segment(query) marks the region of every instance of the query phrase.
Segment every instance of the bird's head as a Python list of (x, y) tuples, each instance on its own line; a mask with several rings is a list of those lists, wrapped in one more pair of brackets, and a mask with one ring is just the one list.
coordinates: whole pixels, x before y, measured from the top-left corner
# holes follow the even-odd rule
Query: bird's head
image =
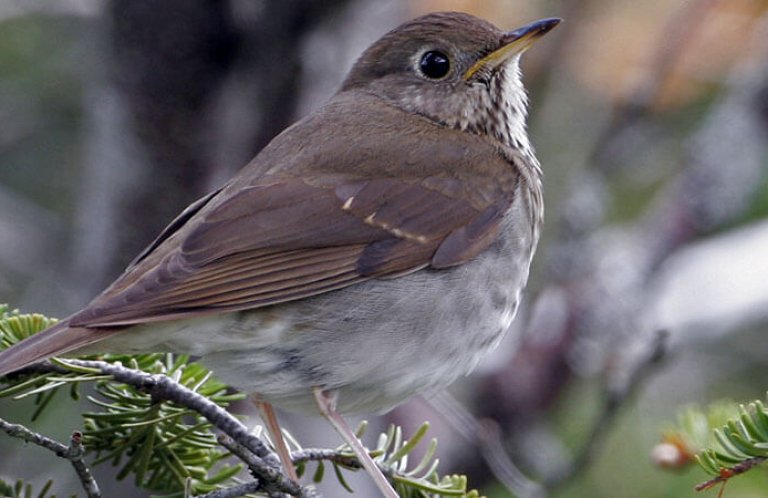
[(464, 13), (448, 12), (430, 14), (407, 22), (385, 35), (360, 56), (343, 85), (341, 91), (356, 89), (369, 92), (406, 111), (418, 114), (443, 125), (493, 137), (514, 148), (526, 151), (529, 147), (525, 126), (527, 111), (527, 96), (521, 81), (519, 66), (520, 56), (537, 40), (557, 25), (561, 19), (551, 18), (537, 21), (508, 32), (502, 31), (486, 21)]

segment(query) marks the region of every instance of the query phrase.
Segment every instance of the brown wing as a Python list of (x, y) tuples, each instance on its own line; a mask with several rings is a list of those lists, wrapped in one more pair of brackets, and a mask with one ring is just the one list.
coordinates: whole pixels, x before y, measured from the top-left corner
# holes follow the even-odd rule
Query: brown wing
[(444, 127), (397, 109), (364, 92), (340, 92), (327, 105), (277, 136), (258, 156), (219, 193), (201, 200), (174, 221), (114, 284), (79, 313), (71, 317), (70, 326), (105, 327), (196, 316), (227, 310), (243, 310), (294, 300), (342, 288), (371, 278), (392, 277), (428, 266), (441, 269), (468, 261), (495, 240), (502, 214), (508, 209), (520, 177), (515, 158), (504, 158), (495, 144), (484, 137)]
[(366, 180), (335, 175), (299, 179), (267, 176), (221, 200), (205, 198), (193, 215), (175, 223), (108, 289), (69, 321), (71, 326), (107, 327), (195, 316), (219, 311), (249, 309), (299, 299), (341, 288), (372, 278), (396, 275), (428, 266), (442, 268), (462, 263), (484, 250), (495, 237), (500, 217), (512, 201), (489, 177), (470, 180), (434, 176), (418, 179), (379, 178)]

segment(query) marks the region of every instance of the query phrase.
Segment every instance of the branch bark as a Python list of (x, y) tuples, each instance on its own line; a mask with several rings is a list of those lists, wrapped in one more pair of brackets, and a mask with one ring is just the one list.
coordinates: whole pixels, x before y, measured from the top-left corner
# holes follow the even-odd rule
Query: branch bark
[(23, 425), (10, 423), (0, 418), (0, 429), (12, 437), (20, 439), (26, 442), (30, 442), (53, 452), (58, 456), (70, 461), (88, 498), (102, 498), (100, 489), (89, 468), (83, 460), (85, 449), (82, 443), (82, 433), (74, 432), (71, 437), (69, 446), (63, 444), (29, 429)]
[[(92, 369), (111, 376), (117, 381), (130, 385), (147, 393), (155, 399), (170, 401), (195, 411), (205, 417), (209, 422), (250, 453), (244, 461), (259, 480), (259, 490), (273, 497), (283, 496), (287, 494), (301, 498), (320, 498), (314, 489), (301, 486), (287, 477), (280, 468), (277, 458), (260, 439), (249, 432), (246, 426), (224, 409), (201, 395), (181, 385), (164, 375), (154, 375), (106, 362), (68, 359), (58, 361), (81, 368)], [(65, 370), (61, 367), (52, 366), (51, 368)]]

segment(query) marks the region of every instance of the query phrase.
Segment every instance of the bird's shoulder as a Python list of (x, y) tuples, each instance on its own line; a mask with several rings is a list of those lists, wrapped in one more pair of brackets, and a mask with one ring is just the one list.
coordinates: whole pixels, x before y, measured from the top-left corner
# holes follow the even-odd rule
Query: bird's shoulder
[(405, 273), (427, 266), (443, 268), (462, 264), (486, 248), (497, 236), (501, 219), (511, 203), (521, 177), (516, 164), (489, 140), (459, 130), (443, 129), (426, 119), (405, 112), (367, 96), (341, 95), (282, 133), (224, 187), (188, 207), (134, 262), (116, 282), (72, 320), (82, 326), (124, 325), (220, 311), (246, 309), (298, 299), (354, 284), (362, 280)]

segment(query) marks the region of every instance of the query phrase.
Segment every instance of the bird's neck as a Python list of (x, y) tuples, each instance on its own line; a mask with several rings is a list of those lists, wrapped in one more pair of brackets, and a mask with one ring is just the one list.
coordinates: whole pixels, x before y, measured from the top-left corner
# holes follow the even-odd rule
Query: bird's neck
[[(485, 83), (486, 87), (479, 91), (476, 100), (479, 104), (475, 108), (473, 118), (462, 123), (467, 131), (488, 135), (502, 144), (502, 149), (506, 149), (510, 160), (516, 163), (525, 181), (535, 193), (533, 204), (541, 205), (541, 167), (529, 140), (527, 130), (528, 98), (522, 83), (519, 65), (515, 61), (505, 69), (497, 72)], [(519, 156), (521, 160), (512, 159), (512, 156)], [(542, 211), (537, 206), (536, 211)]]
[(470, 131), (487, 134), (507, 146), (516, 150), (526, 157), (534, 159), (534, 153), (528, 138), (527, 127), (528, 101), (527, 94), (522, 84), (518, 66), (515, 64), (507, 69), (496, 73), (485, 83), (486, 87), (480, 91), (477, 100), (479, 104), (474, 111), (475, 115), (474, 119), (468, 121), (467, 125)]

